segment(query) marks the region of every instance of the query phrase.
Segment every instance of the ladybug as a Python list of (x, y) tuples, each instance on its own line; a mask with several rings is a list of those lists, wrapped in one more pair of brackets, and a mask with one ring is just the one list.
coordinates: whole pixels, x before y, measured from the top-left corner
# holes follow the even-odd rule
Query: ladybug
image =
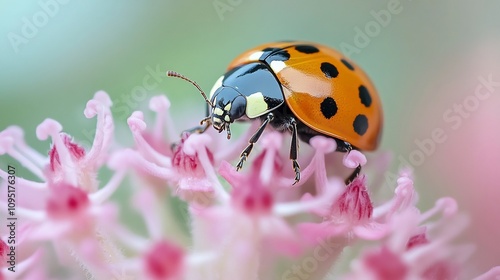
[[(220, 132), (226, 130), (228, 140), (231, 136), (230, 126), (234, 121), (260, 119), (261, 125), (249, 140), (249, 145), (242, 151), (237, 167), (238, 171), (242, 167), (265, 128), (269, 125), (278, 131), (291, 133), (290, 157), (295, 174), (295, 184), (300, 180), (300, 167), (297, 161), (299, 144), (298, 138), (307, 143), (314, 136), (321, 135), (333, 138), (337, 143), (337, 152), (348, 152), (353, 149), (370, 151), (376, 149), (379, 144), (382, 130), (383, 116), (381, 102), (375, 87), (362, 69), (339, 52), (326, 46), (310, 42), (289, 41), (264, 44), (243, 52), (230, 63), (226, 73), (217, 80), (208, 97), (195, 82), (173, 71), (169, 71), (167, 75), (184, 79), (195, 85), (204, 97), (208, 105), (208, 115), (195, 130), (202, 133), (211, 125)], [(358, 166), (352, 174), (346, 179), (346, 183), (351, 182), (359, 173), (362, 167)]]

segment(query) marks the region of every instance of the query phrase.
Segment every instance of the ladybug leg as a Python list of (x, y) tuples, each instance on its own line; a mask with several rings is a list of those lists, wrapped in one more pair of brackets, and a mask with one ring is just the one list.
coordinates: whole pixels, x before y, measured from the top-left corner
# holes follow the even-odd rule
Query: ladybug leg
[(351, 175), (347, 178), (345, 180), (345, 184), (348, 185), (350, 183), (359, 175), (361, 170), (361, 166), (359, 165), (358, 165)]
[(236, 167), (238, 171), (239, 170), (243, 167), (243, 163), (244, 163), (251, 152), (253, 148), (253, 146), (258, 140), (259, 139), (268, 123), (274, 119), (274, 115), (270, 112), (266, 117), (266, 118), (258, 129), (254, 134), (249, 140), (249, 144), (248, 145), (243, 151), (240, 155), (240, 159)]
[(297, 161), (297, 158), (299, 146), (297, 139), (297, 124), (294, 118), (292, 118), (291, 121), (291, 129), (292, 135), (290, 151), (290, 158), (292, 161), (292, 166), (294, 170), (295, 174), (295, 180), (293, 184), (294, 185), (300, 181), (300, 167)]
[(207, 127), (211, 125), (211, 116), (208, 116), (206, 117), (200, 121), (200, 125), (201, 125), (205, 124)]
[(231, 133), (230, 127), (228, 123), (226, 126), (227, 135), (227, 139), (230, 139), (232, 134)]
[(200, 125), (199, 125), (183, 131), (183, 133), (186, 132), (190, 134), (195, 133), (196, 133), (200, 134), (205, 132), (211, 124), (211, 117), (209, 116), (200, 121)]
[[(358, 165), (353, 172), (349, 177), (345, 179), (345, 184), (347, 185), (351, 183), (360, 173), (361, 169), (361, 165)], [(347, 150), (346, 152), (348, 153), (353, 149), (351, 144), (347, 142), (344, 142), (344, 144)]]

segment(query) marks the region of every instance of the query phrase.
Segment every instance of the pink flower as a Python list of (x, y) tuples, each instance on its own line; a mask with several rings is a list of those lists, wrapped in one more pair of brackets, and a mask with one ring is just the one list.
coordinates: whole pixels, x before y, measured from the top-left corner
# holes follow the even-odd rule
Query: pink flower
[[(323, 218), (323, 223), (303, 223), (298, 227), (304, 237), (314, 243), (324, 239), (332, 238), (341, 236), (349, 239), (354, 236), (369, 240), (382, 238), (387, 232), (386, 226), (378, 222), (372, 217), (374, 209), (366, 184), (366, 180), (364, 175), (360, 175), (348, 184), (342, 192), (331, 204), (328, 210), (315, 213)], [(354, 151), (346, 155), (344, 159), (344, 166), (354, 168), (359, 165), (365, 165), (366, 159), (360, 152)]]
[[(84, 114), (89, 118), (97, 116), (97, 130), (93, 145), (88, 151), (72, 140), (69, 135), (62, 133), (62, 126), (56, 121), (48, 119), (38, 126), (37, 135), (39, 139), (44, 140), (50, 137), (53, 142), (47, 158), (40, 154), (24, 143), (22, 130), (16, 127), (10, 127), (0, 133), (0, 151), (10, 155), (21, 163), (42, 181), (41, 183), (18, 178), (15, 183), (17, 200), (14, 214), (21, 217), (24, 226), (22, 235), (18, 231), (16, 249), (20, 256), (32, 254), (34, 257), (39, 250), (46, 251), (47, 248), (36, 250), (37, 243), (51, 242), (62, 263), (67, 263), (69, 259), (60, 252), (70, 252), (76, 261), (72, 265), (85, 267), (90, 270), (94, 270), (96, 275), (109, 275), (104, 261), (104, 254), (109, 257), (119, 253), (112, 251), (111, 246), (106, 245), (106, 238), (96, 239), (96, 234), (99, 227), (111, 229), (116, 218), (116, 210), (113, 205), (106, 202), (119, 185), (127, 170), (116, 170), (109, 183), (100, 188), (97, 179), (97, 172), (106, 162), (112, 139), (113, 125), (110, 111), (111, 101), (105, 92), (99, 92), (88, 103)], [(8, 174), (1, 170), (0, 176), (7, 182)], [(7, 209), (7, 203), (3, 200), (1, 207)]]
[[(339, 158), (335, 156), (336, 142), (331, 138), (320, 136), (313, 137), (300, 153), (301, 181), (294, 185), (294, 172), (290, 165), (288, 135), (267, 129), (255, 147), (243, 169), (238, 172), (234, 166), (259, 122), (254, 122), (241, 138), (228, 140), (210, 128), (204, 133), (188, 131), (179, 134), (169, 113), (170, 103), (164, 95), (151, 98), (149, 109), (155, 113), (155, 119), (151, 125), (142, 111), (134, 111), (127, 121), (134, 144), (129, 147), (122, 147), (114, 142), (114, 122), (110, 111), (111, 101), (105, 92), (99, 92), (86, 104), (85, 117), (97, 117), (97, 127), (92, 146), (87, 149), (78, 140), (63, 132), (61, 124), (48, 118), (37, 127), (36, 135), (41, 140), (52, 140), (46, 156), (26, 145), (21, 128), (11, 126), (0, 132), (0, 154), (8, 154), (38, 178), (30, 181), (17, 174), (15, 215), (22, 221), (17, 229), (16, 244), (18, 277), (22, 279), (51, 279), (64, 277), (57, 272), (64, 270), (77, 278), (116, 279), (323, 279), (333, 266), (335, 277), (347, 279), (421, 279), (472, 278), (464, 268), (473, 248), (469, 244), (461, 245), (455, 241), (468, 222), (459, 211), (457, 203), (451, 198), (440, 198), (431, 209), (421, 212), (417, 206), (418, 196), (414, 188), (411, 171), (401, 170), (392, 197), (382, 201), (374, 197), (387, 164), (386, 159), (368, 161), (362, 152), (354, 150)], [(9, 233), (1, 227), (0, 256), (3, 261), (0, 279), (13, 277), (5, 265), (10, 248), (6, 243)], [(10, 174), (2, 169), (0, 210), (5, 212), (8, 207), (7, 192)], [(362, 173), (345, 185), (345, 169), (350, 171), (363, 165)], [(500, 275), (500, 268), (494, 268), (476, 279), (487, 279)], [(341, 254), (351, 246), (361, 248), (349, 259), (349, 254)], [(342, 261), (352, 263), (348, 272), (335, 264)], [(111, 173), (109, 181), (100, 183), (102, 170)]]
[[(353, 272), (346, 277), (346, 279), (454, 279), (460, 275), (460, 267), (471, 254), (471, 246), (456, 246), (451, 243), (467, 225), (467, 221), (458, 213), (456, 202), (450, 198), (444, 198), (437, 201), (435, 207), (421, 214), (416, 208), (409, 207), (401, 211), (394, 212), (388, 220), (390, 227), (387, 238), (380, 244), (365, 251), (359, 259), (353, 261)], [(427, 222), (431, 217), (441, 215), (437, 221)], [(428, 233), (432, 234), (434, 238), (428, 239)], [(408, 177), (401, 177), (405, 180), (398, 180), (407, 182)]]
[[(255, 156), (256, 163), (249, 167), (249, 171), (241, 173), (236, 171), (234, 167), (225, 161), (221, 162), (218, 172), (231, 186), (233, 190), (229, 194), (222, 188), (215, 189), (216, 195), (215, 205), (207, 207), (193, 204), (191, 208), (193, 223), (194, 249), (214, 251), (218, 253), (214, 262), (208, 263), (204, 271), (211, 271), (210, 274), (218, 274), (225, 279), (251, 279), (256, 277), (260, 259), (273, 256), (277, 257), (281, 255), (292, 257), (298, 256), (304, 248), (292, 225), (286, 221), (286, 217), (326, 207), (333, 198), (339, 183), (335, 181), (329, 183), (325, 182), (325, 192), (306, 201), (282, 201), (278, 195), (281, 191), (290, 191), (293, 181), (293, 177), (285, 177), (280, 169), (282, 160), (278, 152), (282, 135), (271, 133), (262, 139), (265, 144), (262, 152)], [(205, 150), (207, 141), (201, 141), (195, 145), (198, 152)], [(204, 164), (206, 174), (215, 174), (212, 166)], [(267, 248), (268, 256), (262, 256), (259, 248)], [(214, 186), (220, 185), (219, 179), (213, 179)], [(247, 262), (247, 267), (241, 268), (241, 262)], [(241, 269), (245, 269), (244, 277)], [(326, 188), (329, 184), (333, 188)]]

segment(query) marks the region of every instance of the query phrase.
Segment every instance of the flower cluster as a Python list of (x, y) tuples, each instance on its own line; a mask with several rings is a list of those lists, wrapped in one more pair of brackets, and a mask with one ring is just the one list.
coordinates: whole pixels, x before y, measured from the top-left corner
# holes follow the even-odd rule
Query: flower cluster
[[(0, 154), (8, 155), (32, 174), (33, 180), (17, 178), (15, 195), (17, 224), (14, 248), (16, 256), (13, 263), (10, 255), (9, 232), (2, 226), (0, 245), (0, 279), (322, 279), (451, 279), (471, 277), (464, 267), (472, 251), (471, 245), (457, 245), (454, 240), (468, 224), (452, 198), (440, 198), (430, 210), (422, 211), (416, 207), (418, 198), (410, 171), (402, 170), (390, 198), (385, 201), (372, 201), (376, 174), (371, 177), (363, 173), (346, 185), (341, 174), (360, 165), (370, 170), (365, 156), (356, 149), (338, 158), (335, 140), (318, 135), (310, 140), (311, 151), (300, 154), (303, 167), (301, 181), (294, 185), (294, 174), (282, 145), (287, 135), (268, 130), (263, 136), (244, 170), (237, 172), (233, 165), (257, 124), (253, 123), (247, 134), (229, 142), (211, 129), (201, 134), (185, 132), (177, 136), (169, 112), (170, 103), (165, 96), (152, 97), (149, 108), (156, 114), (156, 121), (150, 126), (141, 111), (135, 112), (126, 120), (135, 144), (131, 147), (121, 148), (114, 139), (114, 123), (111, 111), (112, 102), (105, 92), (99, 91), (87, 104), (84, 114), (87, 118), (97, 118), (97, 127), (92, 146), (88, 150), (63, 131), (61, 124), (48, 118), (36, 128), (37, 139), (52, 141), (46, 156), (26, 145), (22, 130), (14, 125), (0, 132)], [(1, 189), (0, 211), (5, 215), (7, 208), (8, 171), (0, 169)], [(488, 279), (500, 275), (500, 268), (495, 268), (475, 279)], [(106, 171), (112, 175), (104, 183), (99, 180)], [(385, 165), (381, 160), (373, 159), (372, 165)], [(337, 264), (351, 262), (348, 270)], [(343, 163), (333, 169), (331, 161)], [(123, 190), (120, 196), (115, 194), (118, 189)]]

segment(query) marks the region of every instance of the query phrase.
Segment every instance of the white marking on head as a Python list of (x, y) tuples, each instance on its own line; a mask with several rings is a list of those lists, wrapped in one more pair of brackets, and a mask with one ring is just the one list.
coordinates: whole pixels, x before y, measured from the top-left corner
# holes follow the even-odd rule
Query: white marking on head
[(226, 115), (224, 118), (224, 119), (226, 122), (230, 122), (230, 118), (229, 115)]
[(222, 122), (222, 120), (221, 119), (217, 117), (213, 117), (213, 120), (212, 120), (214, 124), (221, 124)]
[(225, 111), (229, 111), (231, 108), (232, 103), (228, 103), (224, 108)]
[(222, 86), (222, 83), (224, 76), (220, 76), (222, 77), (219, 77), (217, 81), (215, 83), (210, 92), (210, 99), (211, 99), (216, 90)]
[(213, 112), (215, 115), (222, 116), (224, 112), (223, 110), (217, 107), (215, 108), (214, 108)]
[(259, 60), (262, 55), (265, 52), (261, 51), (258, 51), (253, 53), (249, 56), (250, 61), (251, 60)]
[(272, 61), (270, 64), (271, 69), (276, 73), (278, 73), (286, 67), (286, 65), (283, 61), (279, 61), (275, 60), (277, 61)]
[(257, 92), (248, 96), (247, 98), (246, 115), (250, 118), (255, 118), (262, 115), (268, 111), (268, 105), (265, 101), (262, 92)]

